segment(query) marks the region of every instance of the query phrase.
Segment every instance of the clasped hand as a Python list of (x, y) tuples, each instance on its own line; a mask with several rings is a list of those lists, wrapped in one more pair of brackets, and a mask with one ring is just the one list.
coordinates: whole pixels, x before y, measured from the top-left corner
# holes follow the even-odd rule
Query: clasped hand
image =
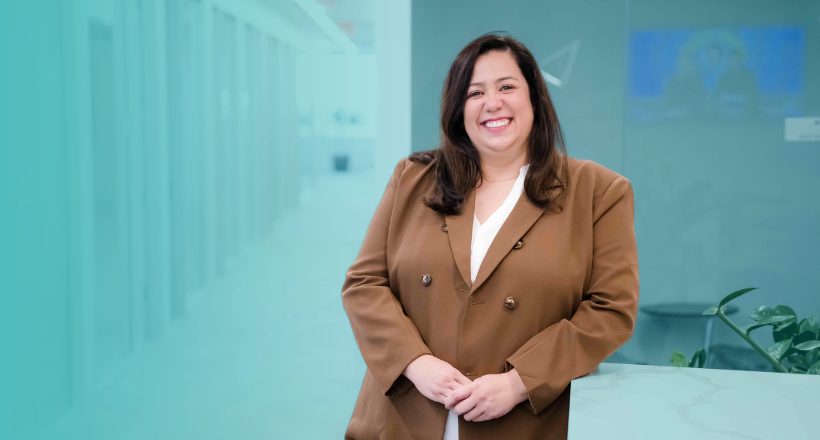
[(412, 381), (421, 394), (429, 399), (443, 404), (448, 409), (453, 409), (456, 414), (463, 415), (466, 421), (484, 421), (500, 417), (508, 413), (513, 407), (527, 398), (526, 389), (515, 369), (507, 373), (486, 375), (472, 381), (448, 363), (430, 355), (423, 355), (410, 363), (403, 373), (406, 377)]

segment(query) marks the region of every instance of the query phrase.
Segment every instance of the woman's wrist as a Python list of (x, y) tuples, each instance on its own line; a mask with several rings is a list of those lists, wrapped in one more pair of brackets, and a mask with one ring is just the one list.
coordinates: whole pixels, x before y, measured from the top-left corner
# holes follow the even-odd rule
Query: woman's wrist
[(507, 377), (511, 384), (516, 404), (523, 402), (528, 400), (528, 392), (520, 376), (516, 370), (514, 368), (508, 372), (504, 373)]
[(411, 377), (413, 368), (426, 361), (427, 356), (433, 357), (431, 355), (425, 354), (418, 357), (412, 361), (405, 368), (402, 373), (402, 374), (413, 382), (413, 377)]

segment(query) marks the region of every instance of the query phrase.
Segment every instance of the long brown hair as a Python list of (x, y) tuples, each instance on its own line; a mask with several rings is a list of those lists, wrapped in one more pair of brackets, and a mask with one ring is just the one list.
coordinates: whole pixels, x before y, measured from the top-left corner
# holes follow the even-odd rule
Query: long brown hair
[(442, 142), (439, 148), (410, 154), (409, 160), (425, 164), (433, 163), (435, 174), (435, 187), (433, 193), (423, 201), (431, 209), (449, 215), (460, 215), (467, 196), (482, 176), (479, 153), (471, 141), (464, 126), (464, 107), (476, 60), (482, 55), (491, 51), (508, 52), (512, 55), (528, 84), (533, 112), (533, 124), (528, 140), (527, 154), (530, 165), (524, 184), (525, 193), (532, 203), (541, 208), (555, 207), (558, 198), (565, 192), (569, 184), (564, 136), (545, 82), (533, 56), (525, 46), (511, 37), (492, 32), (475, 39), (462, 49), (450, 67), (442, 92), (441, 122)]

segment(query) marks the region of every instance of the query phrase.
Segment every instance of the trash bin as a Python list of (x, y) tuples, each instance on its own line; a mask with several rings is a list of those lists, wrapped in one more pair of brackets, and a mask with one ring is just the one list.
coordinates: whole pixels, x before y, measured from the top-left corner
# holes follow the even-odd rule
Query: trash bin
[(346, 155), (334, 155), (334, 170), (341, 172), (346, 171), (348, 168), (349, 157)]

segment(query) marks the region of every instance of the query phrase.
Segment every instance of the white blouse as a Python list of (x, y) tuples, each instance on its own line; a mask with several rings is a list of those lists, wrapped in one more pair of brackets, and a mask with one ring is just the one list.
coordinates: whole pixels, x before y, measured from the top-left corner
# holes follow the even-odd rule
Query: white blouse
[[(482, 224), (478, 220), (474, 214), (471, 247), (471, 282), (475, 282), (476, 277), (482, 262), (492, 242), (523, 192), (524, 182), (529, 165), (521, 166), (519, 175), (506, 199), (498, 209)], [(458, 417), (451, 408), (446, 422), (443, 440), (458, 440)]]

